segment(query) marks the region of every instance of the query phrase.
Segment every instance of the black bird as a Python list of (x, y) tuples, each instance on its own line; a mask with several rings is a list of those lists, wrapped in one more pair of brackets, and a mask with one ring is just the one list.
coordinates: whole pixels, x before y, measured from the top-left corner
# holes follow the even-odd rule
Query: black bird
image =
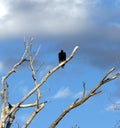
[(12, 109), (13, 106), (8, 102), (8, 105), (9, 109)]
[[(65, 52), (62, 50), (61, 50), (58, 55), (59, 59), (59, 63), (60, 63), (66, 60), (66, 52)], [(62, 68), (64, 68), (64, 65), (62, 65)]]

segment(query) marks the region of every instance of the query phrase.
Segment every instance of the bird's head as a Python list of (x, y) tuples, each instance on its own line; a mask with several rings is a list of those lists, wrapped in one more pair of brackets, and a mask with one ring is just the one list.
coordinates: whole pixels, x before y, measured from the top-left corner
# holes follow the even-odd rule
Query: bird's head
[(63, 50), (61, 50), (61, 53), (63, 53)]

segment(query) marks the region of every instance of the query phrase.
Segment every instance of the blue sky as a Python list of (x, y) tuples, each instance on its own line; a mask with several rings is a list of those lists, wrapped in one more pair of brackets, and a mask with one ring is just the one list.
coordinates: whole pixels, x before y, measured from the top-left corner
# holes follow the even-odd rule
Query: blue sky
[[(15, 0), (0, 0), (0, 71), (0, 78), (7, 73), (10, 69), (20, 58), (24, 50), (24, 35), (29, 40), (30, 36), (34, 36), (33, 54), (40, 46), (40, 52), (35, 63), (35, 69), (42, 63), (44, 63), (37, 75), (38, 81), (52, 68), (58, 64), (58, 52), (62, 49), (66, 51), (68, 57), (76, 44), (80, 47), (74, 58), (70, 62), (66, 64), (64, 69), (60, 69), (52, 75), (44, 85), (40, 88), (42, 95), (41, 102), (46, 100), (50, 101), (40, 113), (36, 117), (29, 127), (29, 128), (38, 127), (46, 128), (57, 118), (60, 113), (78, 97), (80, 97), (82, 92), (82, 83), (86, 82), (87, 93), (95, 86), (109, 69), (116, 66), (116, 72), (120, 71), (120, 55), (119, 51), (120, 45), (120, 0)], [(93, 97), (79, 107), (73, 110), (58, 124), (57, 128), (70, 128), (77, 124), (82, 128), (115, 128), (119, 125), (119, 111), (113, 111), (114, 107), (112, 103), (120, 104), (120, 91), (119, 93), (120, 85), (120, 77), (112, 82), (108, 83), (101, 88), (102, 93)], [(19, 66), (17, 73), (12, 75), (7, 81), (9, 84), (9, 100), (12, 104), (16, 104), (23, 96), (33, 88), (33, 83), (29, 69), (25, 63), (20, 68)], [(33, 109), (23, 109), (18, 112), (12, 127), (15, 128), (18, 121), (21, 127)], [(34, 96), (26, 101), (27, 104), (35, 100)]]

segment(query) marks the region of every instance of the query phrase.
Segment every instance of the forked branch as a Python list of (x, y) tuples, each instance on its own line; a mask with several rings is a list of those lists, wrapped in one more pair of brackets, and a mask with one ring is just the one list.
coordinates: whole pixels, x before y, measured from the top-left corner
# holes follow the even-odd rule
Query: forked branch
[(32, 121), (39, 111), (44, 108), (45, 104), (45, 102), (44, 102), (39, 105), (37, 105), (37, 106), (27, 121), (22, 128), (27, 128), (28, 126)]
[(109, 70), (97, 85), (85, 96), (85, 84), (83, 84), (83, 90), (84, 88), (83, 92), (83, 96), (81, 100), (80, 101), (78, 97), (69, 107), (67, 107), (59, 116), (49, 127), (50, 128), (55, 128), (57, 124), (61, 121), (64, 116), (73, 109), (79, 106), (85, 102), (91, 97), (96, 95), (97, 94), (101, 92), (102, 91), (98, 91), (97, 93), (97, 91), (102, 85), (115, 79), (120, 76), (120, 72), (119, 72), (116, 74), (110, 77), (107, 77), (116, 69), (114, 68), (113, 68)]

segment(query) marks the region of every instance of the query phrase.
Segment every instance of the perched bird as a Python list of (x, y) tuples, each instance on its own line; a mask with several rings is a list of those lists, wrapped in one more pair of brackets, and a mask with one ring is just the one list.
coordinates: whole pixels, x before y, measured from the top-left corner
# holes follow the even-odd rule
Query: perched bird
[[(62, 50), (61, 50), (58, 55), (59, 60), (59, 64), (60, 63), (66, 60), (66, 52), (65, 52)], [(64, 65), (62, 65), (62, 68), (64, 68)]]
[(9, 109), (12, 109), (13, 106), (8, 102), (8, 105)]

